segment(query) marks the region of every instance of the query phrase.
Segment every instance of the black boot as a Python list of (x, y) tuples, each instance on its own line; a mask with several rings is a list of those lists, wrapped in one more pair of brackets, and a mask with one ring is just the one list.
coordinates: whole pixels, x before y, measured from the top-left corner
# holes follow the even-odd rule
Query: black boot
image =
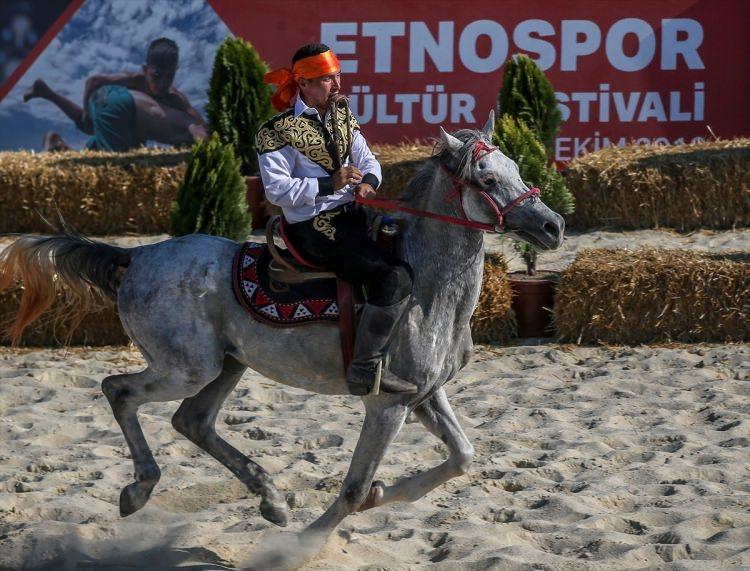
[[(383, 362), (393, 332), (410, 300), (410, 295), (403, 300), (389, 306), (378, 306), (366, 304), (363, 310), (357, 332), (353, 358), (347, 373), (347, 382), (350, 393), (354, 395), (367, 395), (374, 388), (378, 372), (378, 365)], [(383, 366), (380, 382), (380, 392), (413, 394), (417, 392), (417, 386), (386, 372)]]

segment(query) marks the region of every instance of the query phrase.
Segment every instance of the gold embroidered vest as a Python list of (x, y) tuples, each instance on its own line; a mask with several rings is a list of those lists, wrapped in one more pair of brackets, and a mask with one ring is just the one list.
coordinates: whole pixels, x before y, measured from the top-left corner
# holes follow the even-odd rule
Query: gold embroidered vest
[[(294, 110), (290, 109), (272, 118), (261, 127), (256, 136), (256, 144), (259, 154), (275, 151), (289, 145), (323, 168), (330, 174), (335, 170), (335, 160), (330, 153), (333, 148), (333, 142), (331, 138), (332, 128), (332, 120), (329, 114), (326, 123), (326, 128), (313, 116), (302, 113), (299, 117), (294, 117)], [(350, 130), (346, 124), (346, 114), (340, 109), (337, 116), (339, 156), (344, 157), (349, 153), (352, 143), (348, 136), (349, 129), (353, 139), (354, 131), (361, 129), (353, 115), (349, 114)]]

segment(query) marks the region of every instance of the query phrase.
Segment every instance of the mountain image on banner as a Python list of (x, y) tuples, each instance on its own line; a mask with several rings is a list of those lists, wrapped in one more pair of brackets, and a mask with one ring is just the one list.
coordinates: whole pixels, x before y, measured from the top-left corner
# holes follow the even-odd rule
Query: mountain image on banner
[[(172, 84), (204, 118), (208, 86), (215, 54), (221, 42), (231, 33), (206, 0), (84, 0), (62, 3), (60, 14), (71, 12), (68, 22), (57, 21), (60, 29), (29, 65), (34, 49), (20, 67), (27, 67), (0, 102), (0, 150), (41, 150), (43, 137), (50, 131), (58, 132), (70, 147), (81, 150), (90, 136), (78, 129), (60, 106), (44, 98), (23, 99), (36, 80), (41, 80), (58, 96), (78, 107), (82, 107), (84, 89), (87, 78), (96, 74), (141, 73), (149, 43), (163, 36), (174, 41), (179, 49), (179, 66)], [(33, 2), (34, 10), (43, 9)]]

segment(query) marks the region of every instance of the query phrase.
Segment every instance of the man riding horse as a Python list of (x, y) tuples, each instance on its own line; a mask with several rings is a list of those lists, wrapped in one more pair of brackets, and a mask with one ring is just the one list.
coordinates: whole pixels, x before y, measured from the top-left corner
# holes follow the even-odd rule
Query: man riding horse
[[(408, 264), (380, 248), (367, 236), (365, 212), (355, 205), (355, 195), (365, 198), (374, 195), (382, 180), (381, 167), (369, 148), (356, 120), (348, 113), (337, 113), (337, 106), (347, 104), (341, 93), (340, 64), (334, 53), (325, 44), (309, 44), (300, 48), (293, 56), (291, 69), (284, 68), (267, 73), (265, 81), (278, 87), (271, 101), (281, 112), (263, 125), (256, 136), (260, 169), (268, 201), (282, 208), (288, 237), (297, 249), (312, 263), (334, 273), (340, 278), (364, 289), (366, 302), (358, 328), (353, 358), (347, 372), (347, 384), (352, 395), (367, 395), (375, 384), (379, 363), (385, 358), (391, 337), (411, 298), (412, 272)], [(380, 383), (381, 390), (394, 393), (415, 393), (416, 386), (391, 374), (384, 373)]]

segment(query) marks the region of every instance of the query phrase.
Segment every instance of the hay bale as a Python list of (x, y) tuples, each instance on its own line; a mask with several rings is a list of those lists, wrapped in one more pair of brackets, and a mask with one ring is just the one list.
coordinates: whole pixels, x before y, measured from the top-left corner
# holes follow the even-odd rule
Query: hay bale
[(373, 145), (372, 150), (381, 165), (383, 174), (383, 183), (378, 190), (378, 196), (384, 198), (394, 198), (399, 196), (415, 173), (425, 160), (432, 155), (433, 147), (421, 144), (402, 144), (398, 145)]
[(608, 148), (577, 158), (569, 163), (565, 173), (566, 184), (575, 197), (576, 211), (566, 218), (569, 226), (578, 229), (609, 227), (620, 229), (671, 228), (683, 232), (701, 228), (722, 229), (750, 226), (750, 138), (673, 146), (632, 146)]
[(56, 205), (70, 224), (84, 234), (105, 235), (131, 233), (163, 233), (169, 230), (169, 210), (184, 174), (190, 152), (167, 149), (144, 149), (123, 153), (76, 151), (56, 153), (0, 152), (0, 232), (48, 233), (50, 230), (35, 210), (51, 220), (56, 220)]
[(507, 273), (507, 263), (502, 255), (494, 253), (487, 253), (485, 258), (482, 288), (477, 306), (471, 321), (472, 336), (475, 342), (486, 343), (503, 343), (516, 336), (516, 322), (515, 315), (511, 308), (512, 292)]
[[(125, 345), (130, 342), (122, 326), (114, 304), (110, 304), (104, 308), (85, 316), (80, 324), (76, 325), (64, 320), (53, 320), (47, 313), (26, 329), (22, 338), (21, 346), (46, 347), (58, 347), (68, 345), (88, 345), (92, 346), (113, 345)], [(0, 345), (9, 345), (10, 341), (6, 333), (8, 324), (13, 320), (19, 305), (22, 291), (19, 286), (0, 295)], [(63, 295), (59, 294), (55, 303), (59, 304), (64, 303)]]
[(690, 251), (643, 248), (636, 251), (598, 249), (582, 251), (564, 273), (557, 289), (553, 317), (561, 341), (582, 343), (634, 344), (662, 342), (730, 342), (750, 340), (750, 253), (703, 253)]
[[(56, 204), (69, 224), (83, 234), (96, 235), (165, 233), (169, 231), (169, 213), (172, 201), (176, 198), (190, 156), (189, 152), (170, 149), (144, 148), (132, 152), (120, 153), (85, 151), (71, 151), (56, 153), (0, 152), (0, 233), (49, 233), (50, 229), (40, 217), (37, 211), (50, 220), (56, 220)], [(377, 145), (372, 148), (383, 168), (384, 181), (378, 193), (382, 197), (395, 197), (400, 194), (417, 169), (432, 152), (432, 146), (414, 144)], [(280, 214), (280, 208), (266, 203), (266, 214)]]
[[(167, 149), (143, 149), (127, 153), (72, 151), (57, 153), (6, 152), (0, 154), (0, 232), (49, 232), (48, 228), (36, 213), (37, 208), (46, 218), (54, 219), (56, 203), (65, 217), (77, 230), (85, 234), (106, 235), (129, 233), (149, 234), (169, 232), (169, 209), (176, 196), (186, 168), (190, 152)], [(409, 143), (398, 145), (372, 145), (373, 152), (381, 163), (384, 181), (377, 195), (388, 198), (398, 197), (416, 171), (432, 153), (433, 146)], [(280, 209), (267, 203), (267, 213), (278, 214)]]

